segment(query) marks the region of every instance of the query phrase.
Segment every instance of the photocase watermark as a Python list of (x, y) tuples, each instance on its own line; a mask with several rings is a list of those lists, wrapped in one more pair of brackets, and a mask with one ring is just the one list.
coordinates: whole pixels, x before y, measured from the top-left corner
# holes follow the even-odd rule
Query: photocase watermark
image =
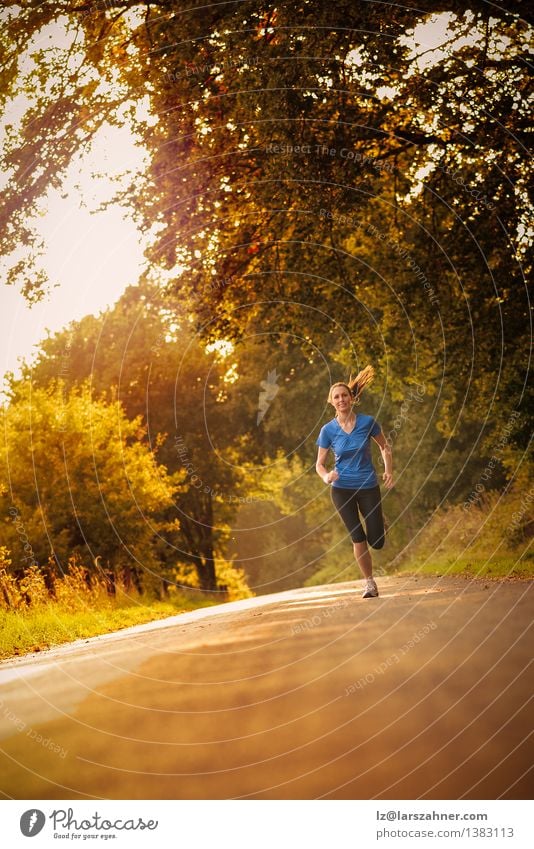
[(23, 835), (27, 837), (33, 837), (40, 833), (46, 822), (46, 818), (43, 812), (38, 809), (30, 809), (23, 813), (20, 819), (20, 829)]
[(425, 273), (420, 267), (407, 250), (401, 245), (399, 241), (383, 231), (379, 230), (376, 226), (370, 223), (367, 227), (367, 232), (372, 236), (377, 238), (381, 241), (385, 241), (402, 259), (407, 261), (407, 263), (414, 273), (415, 277), (419, 280), (427, 294), (431, 303), (438, 302), (438, 298), (433, 287), (430, 283)]
[(386, 442), (391, 448), (404, 422), (409, 418), (408, 413), (412, 402), (422, 403), (427, 387), (423, 384), (416, 384), (416, 388), (411, 387), (408, 395), (402, 403), (400, 409), (399, 414), (395, 417), (392, 428), (388, 433), (386, 437)]
[[(67, 391), (65, 382), (61, 382), (58, 400), (59, 411), (57, 415), (58, 426), (54, 429), (64, 433), (67, 429), (66, 424), (67, 416), (66, 412), (67, 398)], [(65, 345), (60, 361), (60, 367), (58, 373), (58, 378), (63, 381), (67, 379), (70, 369), (70, 365), (72, 341), (73, 334), (69, 333), (66, 340)]]
[(206, 287), (207, 291), (219, 291), (224, 289), (236, 282), (238, 278), (234, 276), (227, 277), (229, 278), (216, 279), (210, 282)]
[(360, 164), (363, 166), (369, 166), (381, 172), (385, 171), (392, 174), (394, 170), (392, 164), (376, 157), (372, 157), (347, 147), (337, 148), (325, 145), (313, 144), (283, 144), (269, 143), (265, 145), (265, 153), (286, 156), (311, 155), (334, 158), (338, 157), (343, 160)]
[(151, 354), (157, 355), (161, 353), (167, 343), (168, 331), (167, 329), (163, 329), (158, 335), (155, 342), (151, 345), (150, 350)]
[[(49, 816), (55, 833), (61, 828), (67, 831), (67, 835), (53, 835), (55, 836), (83, 837), (76, 831), (87, 832), (105, 832), (110, 837), (117, 837), (113, 832), (119, 831), (154, 831), (158, 826), (158, 821), (152, 819), (145, 821), (142, 817), (109, 819), (96, 812), (89, 818), (84, 817), (76, 819), (73, 808), (54, 810)], [(84, 838), (89, 835), (82, 834)], [(100, 837), (106, 837), (102, 833)]]
[(248, 496), (228, 494), (230, 495), (223, 496), (227, 502), (231, 504), (245, 504), (256, 503), (271, 500), (269, 495), (260, 495)]
[(33, 548), (26, 533), (25, 526), (19, 511), (17, 507), (13, 504), (8, 510), (8, 511), (13, 521), (21, 543), (25, 552), (27, 552), (26, 556), (21, 557), (21, 562), (30, 561), (28, 565), (38, 567), (39, 565), (35, 557)]
[(13, 724), (17, 732), (24, 732), (28, 738), (64, 759), (67, 757), (68, 752), (51, 738), (43, 735), (30, 726), (8, 707), (7, 707), (4, 702), (0, 697), (0, 715)]
[(519, 529), (530, 505), (534, 500), (534, 486), (521, 498), (520, 509), (512, 514), (512, 520), (506, 529), (509, 534)]
[(403, 657), (424, 639), (429, 633), (437, 628), (437, 624), (433, 621), (431, 621), (414, 633), (406, 643), (396, 652), (392, 654), (371, 671), (362, 676), (355, 682), (345, 688), (345, 695), (350, 695), (370, 684), (374, 682), (377, 676), (382, 675), (390, 668), (401, 661)]
[(187, 445), (183, 437), (180, 435), (175, 437), (174, 441), (175, 447), (183, 467), (189, 477), (189, 481), (192, 487), (221, 501), (225, 501), (230, 504), (248, 504), (266, 501), (270, 501), (271, 497), (266, 494), (245, 495), (243, 494), (225, 493), (220, 490), (213, 489), (209, 484), (205, 483), (191, 459), (189, 453)]
[(504, 427), (501, 431), (499, 440), (495, 443), (493, 453), (477, 483), (472, 491), (462, 506), (464, 511), (468, 511), (475, 504), (481, 499), (482, 495), (486, 488), (485, 484), (490, 480), (493, 475), (498, 463), (500, 463), (500, 457), (510, 439), (511, 434), (514, 429), (516, 421), (522, 415), (517, 411), (513, 411)]
[(210, 63), (204, 63), (186, 62), (182, 71), (170, 71), (164, 74), (164, 79), (168, 82), (177, 82), (181, 80), (196, 76), (200, 77), (211, 76), (215, 77), (228, 70), (235, 69), (250, 69), (258, 67), (265, 64), (265, 58), (254, 55), (234, 58), (225, 57)]
[(340, 223), (349, 224), (354, 228), (362, 230), (363, 233), (384, 242), (395, 251), (396, 254), (406, 261), (416, 277), (422, 285), (428, 296), (431, 303), (438, 303), (439, 301), (436, 291), (428, 279), (426, 274), (412, 257), (408, 250), (402, 246), (400, 242), (391, 236), (386, 232), (381, 230), (371, 223), (368, 223), (364, 229), (361, 221), (353, 216), (340, 213), (334, 213), (321, 207), (319, 211), (320, 218), (336, 221)]
[(349, 602), (345, 599), (343, 599), (330, 606), (308, 618), (292, 626), (291, 632), (293, 635), (305, 632), (316, 627), (336, 614), (339, 610), (347, 607)]
[(257, 419), (256, 424), (259, 425), (267, 412), (272, 402), (278, 393), (280, 387), (276, 382), (279, 376), (275, 368), (274, 370), (268, 372), (267, 379), (260, 382), (262, 389), (259, 395), (258, 404)]
[[(149, 831), (155, 831), (159, 825), (159, 821), (151, 819), (146, 820), (140, 816), (131, 817), (127, 818), (104, 816), (97, 811), (89, 817), (82, 815), (76, 819), (73, 807), (66, 809), (54, 809), (48, 816), (52, 826), (54, 838), (75, 840), (79, 839), (84, 842), (88, 839), (99, 839), (106, 840), (115, 839), (120, 835), (116, 832)], [(44, 812), (39, 809), (32, 808), (25, 811), (20, 818), (20, 830), (25, 837), (33, 837), (40, 833), (46, 824), (47, 818)]]
[(116, 4), (115, 0), (95, 0), (95, 2), (92, 2), (89, 7), (83, 10), (82, 13), (85, 17), (100, 11), (112, 11), (116, 10)]
[(175, 437), (174, 442), (177, 453), (184, 469), (189, 477), (189, 481), (192, 487), (214, 497), (222, 497), (221, 491), (215, 491), (212, 487), (205, 483), (201, 477), (197, 473), (197, 469), (190, 458), (187, 446), (183, 437), (180, 435)]
[(449, 167), (443, 165), (437, 164), (435, 169), (448, 176), (467, 193), (477, 200), (487, 209), (491, 210), (495, 208), (495, 205), (488, 200), (487, 196), (477, 189), (470, 189), (459, 172), (452, 171)]

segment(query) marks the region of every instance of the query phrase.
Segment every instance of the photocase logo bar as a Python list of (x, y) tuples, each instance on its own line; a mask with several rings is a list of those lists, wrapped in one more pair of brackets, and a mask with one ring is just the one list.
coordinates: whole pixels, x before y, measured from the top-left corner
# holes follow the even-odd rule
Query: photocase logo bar
[(257, 418), (257, 426), (262, 421), (271, 403), (276, 396), (280, 388), (276, 382), (279, 376), (277, 373), (276, 369), (268, 372), (267, 379), (261, 381), (260, 385), (263, 389), (259, 394)]
[[(87, 837), (94, 837), (117, 836), (116, 832), (153, 831), (158, 828), (159, 822), (153, 819), (145, 820), (139, 816), (120, 818), (108, 818), (95, 811), (91, 816), (82, 816), (76, 820), (73, 808), (66, 809), (55, 809), (48, 815), (54, 832), (54, 837), (82, 837), (78, 832), (83, 833), (83, 840)], [(29, 837), (37, 836), (43, 828), (47, 818), (41, 810), (32, 808), (24, 812), (20, 819), (20, 829), (23, 835)], [(99, 831), (106, 833), (99, 835)], [(91, 832), (87, 836), (86, 832)]]
[(27, 837), (33, 837), (40, 833), (45, 824), (46, 818), (44, 813), (37, 809), (30, 809), (23, 813), (20, 819), (20, 829), (23, 835)]

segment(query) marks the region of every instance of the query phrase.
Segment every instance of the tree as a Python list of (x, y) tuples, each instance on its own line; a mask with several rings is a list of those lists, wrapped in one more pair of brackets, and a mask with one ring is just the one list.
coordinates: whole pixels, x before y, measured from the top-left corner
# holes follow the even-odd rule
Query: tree
[(116, 573), (134, 581), (138, 588), (158, 586), (163, 576), (156, 552), (157, 538), (169, 527), (162, 515), (172, 504), (177, 482), (154, 457), (144, 442), (140, 419), (128, 420), (119, 404), (92, 400), (88, 385), (68, 390), (59, 379), (46, 388), (35, 388), (28, 381), (17, 386), (17, 399), (1, 412), (5, 440), (0, 450), (2, 475), (0, 491), (3, 519), (2, 540), (12, 553), (14, 575), (20, 576), (26, 567), (37, 564), (46, 571), (49, 558), (53, 558), (59, 573), (66, 571), (69, 558), (78, 555), (90, 569), (102, 568), (112, 581)]
[[(59, 185), (70, 160), (88, 145), (103, 122), (126, 123), (149, 152), (149, 167), (121, 195), (152, 242), (148, 253), (155, 281), (170, 280), (171, 308), (195, 313), (195, 330), (212, 341), (238, 340), (260, 332), (277, 345), (284, 335), (301, 335), (312, 372), (320, 359), (347, 372), (368, 359), (379, 365), (385, 402), (399, 400), (408, 387), (424, 384), (435, 403), (431, 419), (441, 451), (458, 461), (457, 451), (489, 452), (514, 412), (512, 440), (523, 450), (528, 446), (527, 383), (531, 343), (530, 307), (525, 282), (531, 268), (527, 141), (529, 136), (527, 43), (532, 33), (527, 3), (421, 2), (416, 8), (352, 2), (330, 4), (313, 0), (275, 6), (251, 0), (196, 7), (178, 1), (82, 3), (54, 0), (47, 4), (8, 2), (4, 29), (6, 97), (23, 94), (30, 100), (25, 117), (8, 131), (4, 166), (9, 178), (0, 230), (6, 254), (33, 239), (28, 222), (50, 185)], [(42, 52), (23, 80), (16, 59), (51, 22), (66, 28), (71, 40), (67, 48)], [(10, 282), (21, 277), (28, 297), (39, 297), (43, 281), (30, 265), (14, 257)], [(443, 30), (439, 52), (415, 46), (421, 23)], [(200, 527), (210, 521), (211, 501), (199, 504)], [(464, 453), (456, 473), (471, 474)], [(263, 447), (267, 429), (251, 441)], [(198, 463), (214, 454), (201, 451)]]
[(8, 389), (12, 402), (24, 396), (28, 386), (47, 388), (61, 380), (67, 391), (86, 383), (94, 396), (105, 398), (108, 403), (120, 403), (128, 419), (141, 421), (146, 434), (145, 443), (170, 473), (180, 479), (172, 504), (160, 510), (170, 529), (157, 542), (158, 557), (171, 570), (178, 560), (195, 564), (202, 589), (215, 591), (217, 584), (215, 557), (222, 556), (229, 533), (229, 524), (238, 507), (245, 480), (244, 468), (237, 450), (243, 438), (237, 432), (236, 422), (243, 419), (239, 406), (225, 404), (225, 378), (232, 369), (216, 352), (207, 351), (191, 327), (190, 318), (170, 311), (159, 288), (145, 283), (127, 289), (116, 305), (97, 317), (88, 316), (43, 341), (33, 363), (24, 365), (21, 379), (10, 378)]

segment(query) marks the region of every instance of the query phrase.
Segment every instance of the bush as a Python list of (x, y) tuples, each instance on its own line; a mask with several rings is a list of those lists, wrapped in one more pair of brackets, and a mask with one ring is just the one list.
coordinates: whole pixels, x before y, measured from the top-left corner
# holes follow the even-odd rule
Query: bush
[[(217, 560), (215, 567), (218, 588), (225, 593), (225, 600), (231, 601), (253, 597), (253, 593), (248, 586), (243, 569), (236, 569), (230, 562)], [(197, 572), (191, 563), (178, 563), (174, 571), (174, 580), (178, 588), (185, 587), (201, 591)]]
[[(71, 557), (67, 574), (45, 576), (35, 565), (28, 568), (18, 580), (8, 570), (11, 563), (7, 549), (0, 546), (0, 659), (42, 650), (74, 640), (109, 633), (123, 628), (156, 620), (201, 607), (215, 604), (216, 600), (212, 594), (174, 588), (163, 601), (143, 588), (142, 596), (133, 585), (128, 590), (123, 581), (115, 579), (113, 595), (105, 574), (91, 573), (77, 557)], [(227, 581), (229, 598), (241, 598), (250, 595), (240, 571), (234, 570), (228, 564), (220, 572), (221, 578)], [(192, 579), (197, 575), (192, 567)]]
[(11, 573), (9, 569), (12, 561), (9, 557), (9, 550), (3, 546), (0, 546), (0, 607), (4, 609), (17, 609), (23, 601), (23, 597), (17, 580)]
[(412, 545), (403, 552), (397, 563), (404, 568), (416, 567), (429, 571), (475, 572), (479, 574), (510, 575), (530, 575), (534, 570), (532, 559), (527, 552), (534, 530), (533, 514), (534, 500), (534, 486), (526, 471), (503, 491), (484, 491), (460, 505), (448, 505), (435, 511)]
[[(35, 610), (50, 606), (70, 612), (101, 607), (110, 601), (110, 596), (105, 578), (89, 571), (76, 556), (69, 558), (68, 572), (60, 576), (54, 575), (48, 585), (43, 571), (34, 564), (24, 570), (22, 576), (16, 577), (8, 571), (11, 561), (8, 557), (9, 553), (5, 547), (0, 547), (0, 609), (22, 612), (30, 610)], [(121, 590), (124, 595), (128, 595), (124, 585), (116, 583), (116, 587)], [(48, 566), (54, 565), (52, 558)]]

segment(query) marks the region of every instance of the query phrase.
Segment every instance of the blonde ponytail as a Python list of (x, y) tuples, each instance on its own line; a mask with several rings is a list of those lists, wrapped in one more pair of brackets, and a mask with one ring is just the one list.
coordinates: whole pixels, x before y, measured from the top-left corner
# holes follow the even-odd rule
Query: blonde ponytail
[(354, 402), (358, 402), (363, 391), (373, 380), (375, 376), (375, 369), (370, 365), (368, 365), (363, 369), (353, 378), (351, 377), (347, 383), (343, 382), (337, 382), (330, 387), (328, 398), (328, 402), (333, 405), (332, 397), (334, 389), (339, 386), (344, 386), (351, 393)]

